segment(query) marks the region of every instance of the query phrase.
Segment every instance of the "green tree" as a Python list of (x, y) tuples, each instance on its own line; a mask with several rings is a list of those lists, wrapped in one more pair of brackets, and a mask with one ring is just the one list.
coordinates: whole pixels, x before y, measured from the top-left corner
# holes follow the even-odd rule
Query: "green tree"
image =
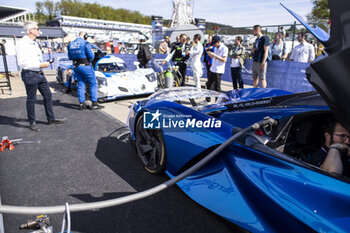
[(52, 1), (54, 0), (47, 0), (42, 3), (42, 4), (45, 14), (47, 15), (49, 20), (52, 20), (53, 19), (57, 9), (56, 4)]
[(133, 23), (147, 24), (151, 24), (151, 17), (142, 15), (139, 11), (132, 11), (125, 9), (115, 9), (109, 6), (104, 6), (97, 3), (84, 3), (79, 0), (61, 0), (58, 2), (54, 3), (53, 0), (47, 0), (43, 2), (36, 2), (36, 17), (42, 25), (47, 20), (51, 20), (58, 14), (62, 15), (66, 15), (80, 17), (100, 19)]
[(328, 0), (313, 0), (313, 8), (311, 12), (311, 13), (308, 14), (307, 18), (309, 22), (317, 22), (328, 21), (330, 16), (330, 10), (328, 2)]

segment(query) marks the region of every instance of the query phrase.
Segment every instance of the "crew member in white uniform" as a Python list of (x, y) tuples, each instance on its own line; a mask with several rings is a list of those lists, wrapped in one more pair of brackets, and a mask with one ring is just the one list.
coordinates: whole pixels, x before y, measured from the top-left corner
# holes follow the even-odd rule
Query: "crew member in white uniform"
[(195, 84), (195, 85), (197, 88), (201, 88), (200, 78), (202, 77), (203, 72), (201, 59), (203, 52), (203, 47), (200, 41), (201, 39), (201, 35), (199, 34), (195, 34), (193, 40), (193, 44), (189, 52), (191, 60), (191, 66), (193, 73), (193, 77)]

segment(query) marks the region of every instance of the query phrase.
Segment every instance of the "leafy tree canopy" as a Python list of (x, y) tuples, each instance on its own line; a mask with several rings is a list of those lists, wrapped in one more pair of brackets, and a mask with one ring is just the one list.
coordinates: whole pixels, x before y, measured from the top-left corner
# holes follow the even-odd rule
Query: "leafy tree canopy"
[(330, 16), (330, 10), (328, 2), (328, 0), (313, 0), (313, 8), (311, 12), (307, 17), (309, 21), (313, 22), (328, 21)]

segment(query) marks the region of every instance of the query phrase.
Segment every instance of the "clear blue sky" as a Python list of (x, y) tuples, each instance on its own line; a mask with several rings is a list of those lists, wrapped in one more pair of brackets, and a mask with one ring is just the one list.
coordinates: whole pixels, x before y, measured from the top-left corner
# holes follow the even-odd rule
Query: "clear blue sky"
[[(304, 17), (312, 10), (312, 0), (279, 0), (210, 0), (194, 0), (194, 18), (203, 18), (208, 21), (235, 26), (248, 26), (258, 24), (265, 25), (284, 24), (293, 23), (294, 19), (285, 9), (280, 6), (279, 2), (281, 2), (294, 11)], [(80, 0), (83, 2), (87, 2), (92, 3), (97, 2), (102, 5), (106, 5), (115, 8), (122, 8), (139, 11), (142, 15), (159, 15), (166, 19), (170, 19), (172, 12), (172, 0), (132, 0), (128, 1), (122, 0)], [(35, 10), (35, 0), (18, 0), (11, 2), (3, 0), (0, 0), (0, 5), (16, 6)]]

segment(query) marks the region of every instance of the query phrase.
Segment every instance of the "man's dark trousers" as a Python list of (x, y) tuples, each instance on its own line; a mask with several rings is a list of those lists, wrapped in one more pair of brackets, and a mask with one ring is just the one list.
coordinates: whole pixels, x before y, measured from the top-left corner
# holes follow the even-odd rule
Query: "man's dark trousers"
[(52, 104), (52, 94), (49, 88), (48, 82), (43, 73), (39, 73), (31, 71), (22, 70), (21, 75), (23, 81), (25, 85), (27, 95), (27, 99), (26, 104), (27, 114), (29, 122), (36, 122), (35, 111), (36, 93), (38, 89), (43, 97), (44, 101), (44, 105), (47, 118), (48, 122), (49, 121), (55, 120)]
[(180, 86), (185, 86), (185, 81), (187, 70), (187, 66), (185, 62), (176, 62), (176, 65), (179, 66), (179, 72), (181, 73), (182, 77)]
[(211, 65), (206, 63), (207, 77), (208, 80), (211, 72), (210, 70), (211, 66)]
[(140, 68), (149, 68), (149, 62), (145, 60), (139, 60), (139, 64), (140, 62), (139, 67)]
[(231, 68), (231, 74), (233, 86), (234, 89), (237, 89), (237, 82), (238, 82), (240, 90), (241, 89), (245, 86), (243, 86), (242, 74), (242, 68), (240, 67), (233, 67), (235, 68)]
[(210, 73), (210, 74), (208, 78), (208, 80), (206, 84), (207, 85), (207, 89), (212, 90), (216, 90), (214, 91), (220, 92), (221, 90), (221, 80), (222, 74), (211, 72)]

